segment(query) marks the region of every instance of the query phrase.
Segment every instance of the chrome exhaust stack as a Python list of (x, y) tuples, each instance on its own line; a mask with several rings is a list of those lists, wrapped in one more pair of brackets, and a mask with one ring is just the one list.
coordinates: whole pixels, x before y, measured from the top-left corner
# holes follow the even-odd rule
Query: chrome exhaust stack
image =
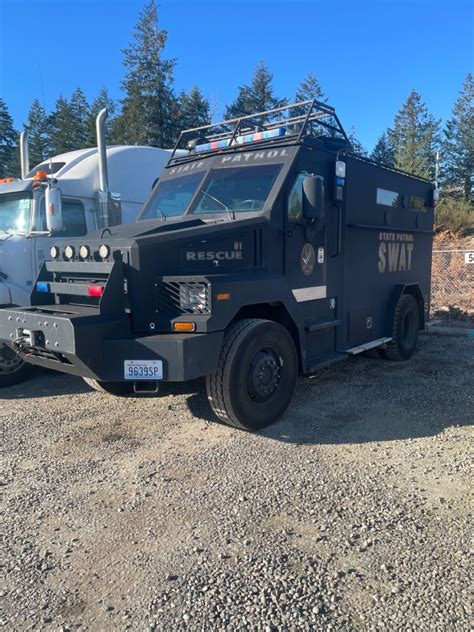
[(119, 194), (111, 193), (109, 187), (105, 124), (108, 114), (107, 108), (103, 108), (99, 113), (96, 119), (96, 130), (98, 154), (99, 166), (99, 190), (96, 195), (97, 215), (99, 228), (104, 228), (122, 223), (121, 203)]
[(28, 137), (28, 133), (26, 129), (20, 133), (20, 154), (21, 174), (21, 178), (25, 179), (30, 170), (29, 160)]

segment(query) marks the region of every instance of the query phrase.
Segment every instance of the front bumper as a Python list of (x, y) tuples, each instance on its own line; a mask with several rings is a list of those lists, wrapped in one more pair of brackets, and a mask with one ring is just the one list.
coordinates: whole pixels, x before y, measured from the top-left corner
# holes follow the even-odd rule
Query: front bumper
[(224, 332), (177, 334), (160, 334), (136, 337), (131, 333), (129, 317), (125, 314), (98, 314), (97, 310), (85, 308), (68, 311), (69, 306), (52, 306), (0, 309), (0, 341), (15, 349), (29, 363), (75, 375), (108, 382), (124, 381), (124, 360), (161, 360), (163, 364), (163, 381), (185, 381), (206, 375), (216, 370)]

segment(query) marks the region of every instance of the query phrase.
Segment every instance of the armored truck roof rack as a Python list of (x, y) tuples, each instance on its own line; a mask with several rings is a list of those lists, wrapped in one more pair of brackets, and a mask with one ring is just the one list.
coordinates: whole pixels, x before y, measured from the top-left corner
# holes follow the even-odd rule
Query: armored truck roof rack
[(322, 132), (326, 132), (331, 136), (344, 140), (350, 149), (351, 144), (334, 108), (329, 105), (314, 99), (300, 102), (240, 117), (185, 130), (181, 132), (173, 151), (170, 160), (179, 161), (179, 156), (175, 158), (176, 150), (181, 149), (188, 149), (193, 155), (225, 150), (249, 143), (256, 144), (271, 142), (277, 142), (284, 137), (286, 143), (290, 137), (293, 141), (298, 142), (306, 135), (318, 135)]

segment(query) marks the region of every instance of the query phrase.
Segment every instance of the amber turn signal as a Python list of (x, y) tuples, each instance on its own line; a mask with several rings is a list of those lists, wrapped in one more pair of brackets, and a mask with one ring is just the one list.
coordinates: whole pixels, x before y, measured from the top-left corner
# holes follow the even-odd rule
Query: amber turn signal
[(216, 300), (219, 301), (226, 301), (230, 300), (230, 292), (221, 292), (223, 293), (218, 293), (216, 296)]
[(191, 322), (174, 322), (172, 326), (175, 331), (184, 331), (191, 332), (195, 330), (195, 323)]

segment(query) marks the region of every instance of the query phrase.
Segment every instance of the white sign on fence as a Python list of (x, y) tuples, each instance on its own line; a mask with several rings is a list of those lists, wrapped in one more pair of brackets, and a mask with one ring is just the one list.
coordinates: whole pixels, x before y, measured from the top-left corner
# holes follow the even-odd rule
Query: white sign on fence
[(474, 252), (465, 252), (465, 264), (474, 264)]

